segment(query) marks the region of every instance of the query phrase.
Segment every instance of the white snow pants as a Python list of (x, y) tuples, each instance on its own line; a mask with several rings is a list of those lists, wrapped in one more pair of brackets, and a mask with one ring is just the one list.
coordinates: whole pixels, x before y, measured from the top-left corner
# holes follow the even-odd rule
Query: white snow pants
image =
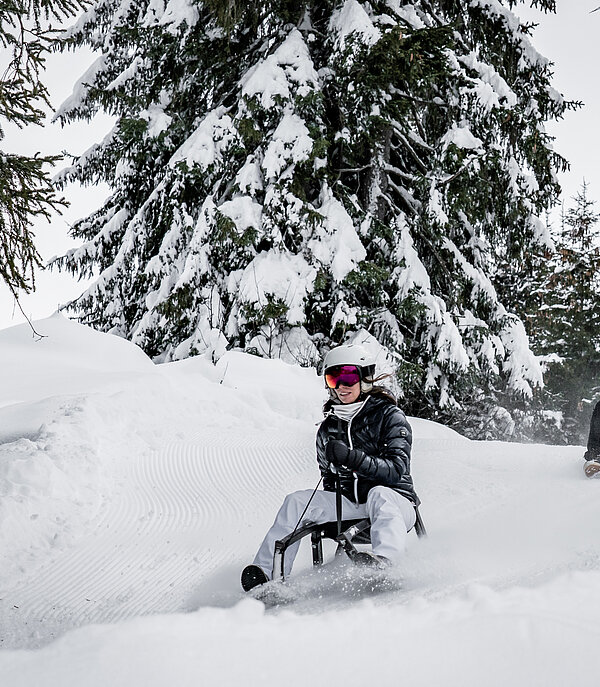
[[(409, 500), (390, 488), (383, 486), (376, 486), (369, 491), (366, 503), (357, 505), (342, 496), (342, 519), (347, 520), (369, 517), (371, 521), (371, 540), (373, 553), (385, 557), (395, 564), (399, 562), (404, 552), (408, 531), (414, 526), (416, 518), (414, 506)], [(272, 571), (275, 542), (282, 539), (293, 531), (313, 492), (311, 489), (293, 492), (286, 497), (275, 519), (274, 523), (267, 533), (252, 563), (261, 567), (270, 580), (273, 576)], [(321, 523), (336, 521), (336, 492), (319, 490), (315, 492), (299, 527), (306, 522)], [(285, 576), (289, 575), (300, 544), (296, 542), (285, 551)]]

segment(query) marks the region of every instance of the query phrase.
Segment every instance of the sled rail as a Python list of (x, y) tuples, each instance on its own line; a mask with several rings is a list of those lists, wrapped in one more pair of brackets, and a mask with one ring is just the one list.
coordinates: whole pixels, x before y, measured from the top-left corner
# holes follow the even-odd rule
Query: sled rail
[[(272, 580), (285, 580), (285, 553), (288, 548), (295, 543), (310, 535), (313, 566), (317, 567), (323, 564), (323, 551), (322, 542), (323, 538), (335, 540), (338, 544), (336, 555), (345, 552), (352, 561), (357, 553), (356, 544), (370, 544), (370, 522), (368, 518), (342, 521), (342, 532), (338, 536), (338, 522), (329, 522), (320, 524), (309, 522), (282, 539), (275, 542), (272, 575)], [(426, 536), (426, 530), (418, 509), (415, 507), (416, 519), (414, 529), (419, 538)]]

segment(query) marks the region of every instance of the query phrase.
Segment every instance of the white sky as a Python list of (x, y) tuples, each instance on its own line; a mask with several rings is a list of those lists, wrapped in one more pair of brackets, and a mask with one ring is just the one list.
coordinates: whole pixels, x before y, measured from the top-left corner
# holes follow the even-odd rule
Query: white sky
[[(600, 173), (596, 159), (600, 151), (600, 90), (598, 82), (598, 66), (600, 62), (600, 12), (590, 14), (599, 5), (599, 0), (557, 0), (557, 15), (547, 15), (523, 6), (516, 11), (521, 17), (540, 23), (532, 39), (537, 50), (555, 63), (554, 87), (568, 99), (584, 101), (585, 105), (581, 110), (567, 113), (562, 121), (548, 125), (549, 132), (556, 137), (555, 149), (571, 162), (571, 170), (560, 177), (564, 192), (563, 196), (567, 201), (576, 194), (584, 178), (589, 184), (588, 192), (591, 199), (600, 200)], [(31, 128), (23, 132), (7, 127), (2, 149), (6, 151), (51, 154), (65, 150), (76, 155), (101, 139), (111, 126), (110, 118), (99, 115), (92, 123), (78, 123), (62, 129), (56, 124), (41, 128)], [(62, 216), (56, 216), (50, 224), (44, 220), (35, 224), (38, 248), (44, 261), (76, 245), (67, 235), (69, 224), (97, 208), (108, 192), (107, 187), (82, 189), (73, 185), (64, 192), (71, 205)], [(36, 293), (22, 297), (21, 303), (29, 318), (38, 319), (50, 315), (61, 304), (78, 295), (84, 287), (68, 275), (55, 272), (39, 272)], [(58, 107), (71, 92), (73, 84), (93, 60), (91, 53), (52, 55), (48, 60), (48, 75), (46, 80), (50, 85), (53, 106)], [(21, 323), (24, 319), (4, 286), (0, 284), (0, 329)]]
[(563, 196), (567, 201), (577, 193), (584, 179), (589, 183), (588, 193), (591, 199), (600, 201), (600, 171), (597, 164), (597, 158), (600, 153), (600, 93), (598, 71), (600, 60), (600, 11), (590, 14), (600, 4), (600, 0), (557, 0), (557, 13), (549, 15), (523, 6), (517, 12), (522, 18), (540, 23), (533, 36), (533, 44), (540, 53), (554, 62), (554, 87), (569, 100), (582, 101), (585, 106), (574, 112), (568, 112), (563, 120), (548, 125), (547, 130), (556, 137), (554, 149), (568, 159), (572, 169), (561, 177)]

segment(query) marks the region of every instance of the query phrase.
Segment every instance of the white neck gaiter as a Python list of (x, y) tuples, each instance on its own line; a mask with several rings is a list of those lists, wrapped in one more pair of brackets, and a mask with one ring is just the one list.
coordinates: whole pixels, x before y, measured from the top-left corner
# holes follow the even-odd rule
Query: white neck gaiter
[(349, 404), (337, 404), (332, 406), (331, 411), (337, 417), (347, 422), (349, 422), (360, 410), (364, 405), (366, 403), (367, 399)]

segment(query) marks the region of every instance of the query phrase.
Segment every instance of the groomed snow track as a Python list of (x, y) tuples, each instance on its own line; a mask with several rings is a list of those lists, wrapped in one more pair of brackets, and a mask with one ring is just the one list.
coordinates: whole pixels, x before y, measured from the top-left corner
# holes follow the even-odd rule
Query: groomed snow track
[[(14, 587), (2, 591), (0, 605), (1, 647), (6, 648), (31, 648), (41, 646), (69, 629), (87, 624), (114, 622), (137, 615), (194, 610), (201, 603), (234, 603), (230, 589), (238, 590), (238, 566), (230, 566), (228, 598), (220, 599), (207, 581), (215, 570), (223, 571), (240, 557), (239, 542), (246, 529), (251, 533), (256, 527), (256, 511), (267, 520), (272, 518), (276, 503), (272, 495), (303, 484), (315, 474), (311, 444), (292, 445), (266, 441), (264, 435), (255, 439), (203, 435), (200, 442), (171, 443), (158, 450), (132, 457), (122, 471), (119, 487), (86, 536), (70, 548), (53, 552), (35, 571), (25, 575)], [(257, 505), (252, 524), (247, 523), (242, 507), (249, 502)], [(258, 545), (251, 534), (247, 551), (252, 551)], [(232, 531), (231, 522), (236, 522), (236, 532)]]

